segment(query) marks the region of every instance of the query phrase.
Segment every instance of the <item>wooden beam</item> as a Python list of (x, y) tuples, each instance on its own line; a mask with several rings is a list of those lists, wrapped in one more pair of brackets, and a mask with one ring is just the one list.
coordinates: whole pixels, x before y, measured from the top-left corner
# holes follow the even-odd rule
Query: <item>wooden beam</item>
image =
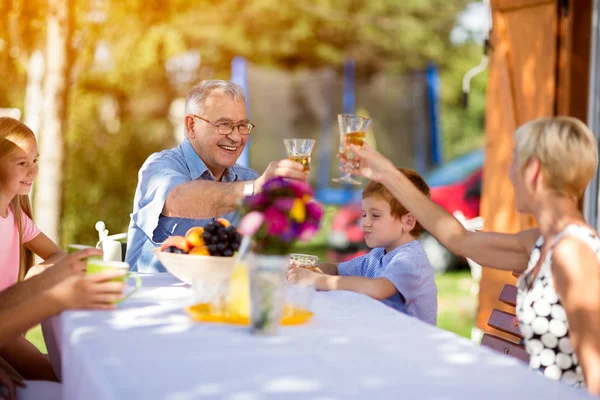
[(509, 11), (513, 11), (525, 8), (539, 6), (547, 5), (549, 3), (556, 3), (556, 0), (517, 0), (519, 1), (511, 0), (491, 0), (491, 7), (495, 10), (503, 12)]

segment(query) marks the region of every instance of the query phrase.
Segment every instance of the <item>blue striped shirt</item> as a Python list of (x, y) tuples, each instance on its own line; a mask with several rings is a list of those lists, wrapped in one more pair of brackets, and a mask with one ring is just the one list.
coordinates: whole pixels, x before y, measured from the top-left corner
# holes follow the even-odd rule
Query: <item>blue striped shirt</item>
[(437, 288), (435, 282), (434, 271), (419, 240), (415, 240), (402, 245), (387, 253), (383, 248), (374, 248), (369, 253), (338, 265), (338, 275), (343, 276), (360, 276), (368, 278), (386, 278), (396, 287), (397, 293), (381, 301), (385, 304), (399, 311), (417, 318), (432, 325), (436, 325), (437, 319)]

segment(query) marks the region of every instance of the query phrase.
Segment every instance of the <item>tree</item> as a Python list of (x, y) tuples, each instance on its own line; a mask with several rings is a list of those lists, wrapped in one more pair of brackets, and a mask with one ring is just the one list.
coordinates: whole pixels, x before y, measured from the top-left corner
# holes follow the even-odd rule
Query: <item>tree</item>
[(66, 128), (67, 103), (69, 94), (70, 48), (74, 15), (74, 0), (49, 0), (48, 4), (46, 46), (46, 66), (45, 81), (43, 90), (44, 102), (41, 131), (39, 135), (40, 171), (37, 181), (35, 201), (35, 215), (37, 224), (46, 235), (55, 241), (59, 240), (59, 235), (61, 216), (64, 147), (63, 142), (63, 134)]
[[(0, 102), (21, 108), (25, 84), (26, 63), (32, 51), (42, 48), (45, 37), (46, 51), (55, 46), (59, 49), (59, 58), (48, 57), (57, 80), (46, 80), (45, 93), (48, 107), (44, 106), (44, 115), (59, 122), (46, 124), (40, 133), (42, 162), (36, 190), (36, 220), (45, 232), (57, 240), (56, 230), (46, 226), (60, 220), (62, 224), (61, 242), (95, 243), (94, 221), (104, 218), (112, 232), (126, 228), (139, 167), (148, 154), (174, 144), (168, 110), (171, 99), (185, 95), (191, 84), (205, 78), (228, 78), (231, 59), (240, 54), (256, 65), (288, 69), (316, 68), (324, 66), (341, 66), (347, 56), (356, 59), (358, 77), (365, 79), (378, 72), (398, 73), (423, 66), (430, 61), (437, 63), (442, 74), (443, 115), (452, 114), (442, 122), (456, 154), (467, 148), (463, 133), (460, 106), (460, 86), (445, 85), (445, 80), (459, 82), (467, 68), (478, 61), (474, 51), (454, 48), (448, 39), (457, 14), (470, 0), (298, 0), (290, 3), (273, 0), (130, 0), (126, 1), (92, 0), (16, 0), (9, 2), (0, 0), (0, 6), (8, 9), (7, 13), (0, 12), (0, 38), (7, 38), (5, 45), (0, 39), (0, 67), (4, 79), (0, 83)], [(170, 83), (164, 61), (188, 51), (198, 51), (201, 56), (201, 66), (186, 84), (176, 88)], [(108, 129), (102, 124), (100, 111), (107, 100), (116, 105), (117, 131)], [(50, 22), (56, 6), (70, 4), (68, 26), (53, 25), (59, 31), (52, 31)], [(100, 45), (110, 50), (111, 68), (99, 68), (97, 54)], [(90, 8), (101, 6), (107, 18), (100, 23), (89, 22)], [(473, 107), (473, 121), (479, 121), (483, 116)], [(47, 220), (45, 206), (55, 216)], [(58, 65), (62, 50), (66, 64)], [(57, 207), (63, 189), (62, 211)], [(54, 133), (46, 133), (51, 126)]]

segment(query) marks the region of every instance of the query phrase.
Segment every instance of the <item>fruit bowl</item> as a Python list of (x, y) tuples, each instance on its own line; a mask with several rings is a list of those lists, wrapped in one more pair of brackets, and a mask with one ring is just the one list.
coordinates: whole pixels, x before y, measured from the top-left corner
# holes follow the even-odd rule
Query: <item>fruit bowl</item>
[(221, 283), (229, 279), (235, 265), (236, 257), (227, 257), (211, 256), (188, 254), (183, 254), (164, 252), (157, 248), (154, 251), (160, 262), (166, 269), (169, 272), (177, 278), (186, 283), (191, 285), (196, 280), (205, 283)]

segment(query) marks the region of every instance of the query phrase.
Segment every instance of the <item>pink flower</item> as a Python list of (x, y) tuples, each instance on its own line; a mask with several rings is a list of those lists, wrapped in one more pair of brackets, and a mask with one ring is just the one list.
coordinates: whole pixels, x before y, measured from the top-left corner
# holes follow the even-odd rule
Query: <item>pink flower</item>
[(283, 254), (289, 251), (293, 243), (298, 239), (307, 240), (314, 236), (318, 231), (323, 213), (322, 207), (313, 200), (313, 191), (308, 183), (276, 177), (268, 180), (262, 187), (261, 192), (246, 199), (242, 211), (248, 213), (240, 223), (239, 231), (243, 234), (249, 236), (254, 236), (255, 244), (255, 251), (276, 254)]
[(291, 180), (288, 182), (296, 197), (301, 198), (305, 196), (313, 197), (313, 192), (312, 188), (307, 182), (294, 180)]
[(306, 210), (309, 218), (315, 221), (319, 222), (321, 219), (323, 215), (323, 209), (321, 205), (315, 201), (311, 201), (306, 204)]
[(265, 219), (265, 215), (263, 213), (256, 211), (252, 211), (242, 218), (239, 225), (238, 230), (241, 234), (251, 236), (255, 234), (259, 230), (263, 223)]
[(302, 241), (306, 241), (312, 238), (318, 231), (318, 225), (311, 225), (309, 224), (305, 226), (300, 235), (299, 238)]
[(267, 233), (270, 235), (280, 235), (288, 229), (288, 221), (286, 215), (274, 208), (270, 208), (265, 211), (264, 215), (267, 225)]

